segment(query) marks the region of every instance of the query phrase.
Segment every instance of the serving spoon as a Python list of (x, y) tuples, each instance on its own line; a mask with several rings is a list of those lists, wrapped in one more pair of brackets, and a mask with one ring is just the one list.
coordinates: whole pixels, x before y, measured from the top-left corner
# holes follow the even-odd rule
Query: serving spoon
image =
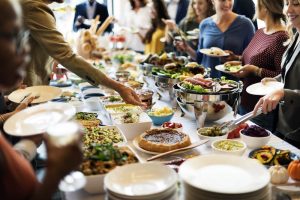
[(165, 156), (178, 152), (186, 150), (192, 149), (208, 142), (208, 140), (201, 140), (201, 141), (194, 143), (189, 146), (173, 150), (163, 153), (153, 156), (147, 159), (147, 161), (151, 161)]

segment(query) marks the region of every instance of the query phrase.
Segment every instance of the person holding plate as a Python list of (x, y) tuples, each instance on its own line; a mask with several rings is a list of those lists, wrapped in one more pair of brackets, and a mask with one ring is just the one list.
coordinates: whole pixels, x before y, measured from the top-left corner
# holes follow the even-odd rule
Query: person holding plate
[(212, 0), (216, 13), (216, 14), (203, 20), (200, 24), (199, 28), (200, 30), (198, 49), (197, 52), (184, 42), (177, 42), (177, 46), (180, 50), (185, 51), (194, 59), (200, 64), (208, 68), (211, 68), (211, 77), (216, 78), (221, 77), (221, 72), (216, 70), (215, 66), (221, 64), (221, 59), (218, 57), (214, 57), (201, 53), (199, 50), (204, 49), (208, 49), (212, 47), (217, 47), (224, 50), (229, 50), (234, 52), (237, 54), (242, 54), (242, 53), (249, 43), (254, 35), (255, 29), (251, 21), (247, 18), (243, 16), (235, 14), (232, 10), (233, 4), (233, 0)]
[[(241, 56), (238, 56), (233, 54), (230, 56), (236, 60), (241, 60), (243, 65), (244, 65), (242, 69), (236, 73), (232, 73), (232, 75), (242, 79), (244, 86), (241, 98), (241, 104), (239, 108), (239, 114), (243, 115), (253, 110), (256, 103), (259, 99), (259, 96), (252, 95), (246, 92), (247, 87), (255, 83), (260, 82), (262, 78), (269, 77), (274, 77), (278, 75), (281, 69), (280, 65), (284, 51), (286, 50), (286, 45), (283, 44), (288, 40), (288, 34), (284, 22), (286, 22), (286, 17), (283, 12), (284, 4), (284, 0), (274, 0), (270, 1), (266, 0), (257, 0), (256, 16), (261, 20), (265, 22), (266, 27), (258, 30), (249, 44)], [(261, 126), (270, 130), (274, 127), (272, 127), (273, 117), (271, 113), (265, 116), (261, 115), (253, 119), (254, 122)]]
[(293, 28), (297, 30), (296, 34), (292, 38), (292, 39), (283, 56), (281, 64), (281, 74), (274, 78), (265, 78), (261, 81), (264, 83), (267, 81), (281, 81), (284, 85), (284, 89), (278, 89), (271, 93), (259, 99), (254, 109), (255, 114), (257, 112), (258, 108), (262, 107), (263, 113), (268, 113), (274, 110), (278, 107), (278, 111), (276, 112), (278, 115), (276, 122), (276, 130), (275, 134), (287, 141), (298, 148), (300, 148), (300, 119), (299, 115), (300, 111), (300, 81), (299, 77), (300, 71), (300, 39), (299, 35), (300, 31), (300, 0), (287, 0), (285, 1), (287, 8), (287, 16)]

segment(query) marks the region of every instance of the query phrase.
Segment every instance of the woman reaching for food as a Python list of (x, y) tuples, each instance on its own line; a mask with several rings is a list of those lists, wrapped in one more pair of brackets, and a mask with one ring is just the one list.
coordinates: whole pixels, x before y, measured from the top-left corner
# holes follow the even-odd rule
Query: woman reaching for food
[(228, 50), (232, 51), (236, 54), (242, 54), (242, 53), (249, 43), (254, 35), (255, 29), (251, 21), (245, 17), (236, 14), (232, 12), (233, 0), (212, 0), (216, 13), (216, 14), (203, 20), (199, 26), (200, 32), (198, 50), (196, 51), (190, 47), (187, 43), (183, 42), (177, 42), (176, 44), (179, 50), (187, 52), (193, 59), (197, 60), (198, 63), (208, 68), (211, 68), (211, 77), (215, 78), (221, 76), (221, 73), (219, 71), (215, 70), (215, 66), (221, 64), (221, 58), (211, 57), (199, 52), (200, 49), (205, 49), (213, 47), (217, 47), (224, 50)]
[[(274, 77), (280, 74), (281, 67), (280, 66), (283, 54), (287, 46), (283, 44), (288, 40), (288, 34), (284, 22), (286, 22), (286, 17), (283, 12), (284, 6), (284, 0), (274, 0), (270, 1), (266, 0), (257, 0), (256, 16), (265, 22), (266, 27), (258, 30), (249, 44), (241, 56), (232, 55), (233, 60), (241, 60), (243, 65), (244, 65), (242, 69), (236, 73), (232, 73), (232, 75), (242, 79), (244, 85), (241, 100), (241, 104), (239, 108), (239, 114), (243, 115), (253, 110), (254, 107), (259, 98), (246, 92), (248, 86), (261, 81), (262, 78), (269, 77)], [(271, 113), (267, 115), (261, 115), (253, 119), (254, 122), (259, 125), (270, 130), (272, 129), (273, 116)]]
[(279, 81), (283, 83), (285, 88), (279, 89), (259, 99), (259, 100), (254, 109), (255, 114), (260, 106), (262, 107), (263, 113), (267, 113), (273, 111), (278, 107), (278, 115), (275, 134), (277, 135), (298, 148), (300, 148), (300, 120), (299, 116), (300, 110), (300, 91), (300, 81), (299, 77), (300, 71), (300, 44), (299, 46), (300, 39), (299, 35), (300, 31), (300, 0), (287, 0), (285, 1), (287, 8), (287, 16), (293, 28), (297, 30), (295, 35), (292, 38), (292, 40), (284, 54), (282, 59), (281, 66), (282, 67), (281, 74), (274, 78), (266, 78), (262, 80), (263, 83), (267, 81)]

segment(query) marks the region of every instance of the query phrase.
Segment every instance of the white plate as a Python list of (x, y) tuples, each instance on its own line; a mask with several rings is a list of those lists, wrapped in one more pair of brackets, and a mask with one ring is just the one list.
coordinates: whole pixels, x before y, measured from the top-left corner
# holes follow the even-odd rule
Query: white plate
[(204, 54), (211, 57), (225, 57), (231, 55), (228, 53), (224, 52), (224, 53), (220, 55), (213, 54), (209, 53), (211, 52), (211, 49), (200, 49), (199, 51)]
[(69, 120), (75, 115), (76, 111), (75, 107), (67, 103), (50, 102), (50, 103), (41, 104), (36, 106), (30, 107), (17, 113), (11, 117), (5, 122), (4, 127), (5, 132), (11, 135), (16, 136), (26, 136), (35, 135), (43, 133), (52, 125)]
[(139, 197), (157, 194), (165, 191), (174, 186), (177, 181), (177, 175), (175, 171), (167, 166), (159, 163), (139, 163), (137, 164), (131, 164), (116, 168), (106, 175), (104, 179), (104, 183), (106, 188), (114, 193), (122, 195), (124, 197)]
[(281, 89), (284, 87), (283, 83), (275, 81), (270, 81), (265, 84), (265, 85), (260, 82), (258, 83), (253, 84), (247, 87), (246, 90), (249, 94), (256, 95), (258, 95), (263, 96), (268, 94), (276, 90)]
[(179, 171), (179, 175), (184, 182), (196, 188), (207, 191), (216, 193), (231, 194), (240, 194), (258, 191), (268, 185), (270, 180), (270, 175), (267, 169), (257, 161), (246, 157), (242, 157), (227, 155), (204, 155), (189, 159), (180, 166)]
[(240, 72), (238, 71), (242, 70), (242, 66), (240, 70), (234, 71), (227, 71), (225, 68), (223, 64), (221, 65), (219, 65), (215, 66), (215, 69), (222, 72), (230, 74)]
[(62, 91), (60, 88), (51, 86), (31, 86), (33, 87), (28, 87), (24, 89), (19, 89), (11, 93), (8, 97), (9, 100), (16, 103), (20, 103), (20, 102), (26, 95), (30, 94), (30, 96), (40, 96), (34, 100), (33, 101), (32, 103), (40, 103), (49, 101), (60, 96), (62, 92)]

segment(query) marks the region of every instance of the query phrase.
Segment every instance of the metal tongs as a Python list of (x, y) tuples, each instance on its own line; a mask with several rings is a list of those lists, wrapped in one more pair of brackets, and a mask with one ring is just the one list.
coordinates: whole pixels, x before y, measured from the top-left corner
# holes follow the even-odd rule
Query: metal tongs
[(237, 119), (233, 120), (223, 123), (220, 127), (222, 129), (226, 127), (228, 130), (229, 131), (233, 130), (234, 129), (239, 125), (259, 115), (262, 113), (262, 107), (259, 107), (255, 115), (254, 112), (255, 111), (252, 111), (244, 115)]

